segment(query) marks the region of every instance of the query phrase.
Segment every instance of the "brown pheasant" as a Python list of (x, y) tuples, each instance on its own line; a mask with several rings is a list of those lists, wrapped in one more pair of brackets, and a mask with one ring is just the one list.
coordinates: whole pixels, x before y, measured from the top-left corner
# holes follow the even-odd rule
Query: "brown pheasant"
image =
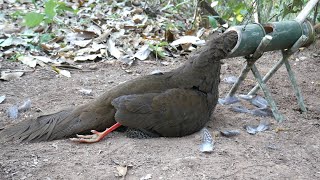
[(168, 72), (140, 77), (122, 84), (106, 92), (93, 101), (77, 107), (73, 109), (67, 109), (56, 113), (43, 116), (16, 124), (1, 131), (0, 136), (0, 140), (41, 141), (59, 139), (73, 136), (80, 133), (86, 133), (93, 129), (100, 131), (107, 130), (102, 133), (93, 130), (93, 135), (78, 135), (78, 138), (73, 138), (74, 141), (83, 142), (96, 142), (102, 139), (106, 134), (122, 125), (142, 132), (153, 137), (154, 136), (179, 137), (191, 134), (200, 130), (210, 119), (211, 114), (216, 105), (218, 98), (218, 87), (220, 80), (220, 60), (226, 57), (236, 44), (238, 38), (236, 32), (231, 31), (212, 38), (208, 41), (206, 45), (195, 53), (184, 65), (177, 69)]

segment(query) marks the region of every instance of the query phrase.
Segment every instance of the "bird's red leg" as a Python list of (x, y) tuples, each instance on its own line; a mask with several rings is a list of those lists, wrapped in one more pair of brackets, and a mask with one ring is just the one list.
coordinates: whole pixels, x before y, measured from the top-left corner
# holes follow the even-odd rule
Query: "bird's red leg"
[(90, 135), (78, 135), (77, 133), (77, 138), (70, 138), (71, 141), (83, 143), (92, 143), (97, 142), (101, 140), (107, 135), (111, 132), (115, 130), (116, 129), (122, 125), (118, 122), (112, 126), (104, 131), (103, 132), (99, 132), (95, 130), (91, 130), (91, 132), (94, 134)]

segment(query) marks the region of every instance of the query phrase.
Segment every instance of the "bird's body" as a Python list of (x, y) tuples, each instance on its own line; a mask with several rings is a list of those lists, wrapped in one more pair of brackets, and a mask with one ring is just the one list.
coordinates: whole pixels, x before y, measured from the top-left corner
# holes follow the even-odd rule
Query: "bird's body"
[(168, 72), (140, 77), (116, 86), (89, 103), (79, 106), (73, 109), (64, 110), (53, 114), (42, 116), (32, 120), (22, 122), (7, 128), (0, 132), (0, 139), (9, 140), (7, 139), (33, 141), (37, 141), (59, 139), (71, 136), (80, 133), (85, 133), (92, 129), (103, 130), (118, 122), (125, 126), (143, 130), (157, 134), (161, 136), (184, 136), (195, 132), (201, 129), (210, 118), (210, 115), (217, 102), (218, 96), (218, 87), (220, 80), (220, 60), (226, 57), (227, 55), (235, 45), (237, 40), (237, 36), (235, 32), (229, 32), (212, 39), (183, 65), (179, 68), (172, 71)]

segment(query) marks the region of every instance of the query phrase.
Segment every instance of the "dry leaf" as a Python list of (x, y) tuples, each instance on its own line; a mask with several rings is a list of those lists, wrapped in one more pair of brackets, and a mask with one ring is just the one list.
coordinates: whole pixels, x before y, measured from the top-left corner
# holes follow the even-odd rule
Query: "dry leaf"
[(140, 178), (140, 180), (148, 180), (152, 178), (152, 174), (148, 174)]
[(139, 58), (137, 59), (143, 60), (147, 59), (151, 52), (149, 48), (149, 45), (145, 45), (143, 46), (135, 53), (134, 57)]
[(115, 57), (117, 59), (119, 59), (122, 55), (122, 54), (115, 46), (115, 44), (111, 38), (107, 41), (108, 52), (109, 51), (111, 55)]
[(200, 40), (198, 37), (194, 36), (182, 36), (181, 38), (176, 40), (171, 43), (171, 46), (175, 46), (183, 44), (187, 44), (191, 43), (189, 44), (200, 45), (204, 45), (205, 43), (205, 41), (204, 40)]
[(117, 166), (116, 169), (117, 169), (117, 173), (116, 176), (122, 177), (126, 176), (127, 172), (127, 166)]
[(33, 56), (33, 58), (36, 58), (34, 59), (39, 60), (45, 63), (48, 63), (51, 62), (49, 63), (53, 62), (50, 58), (43, 56)]
[(65, 70), (60, 70), (60, 74), (67, 77), (71, 77), (71, 73), (69, 71)]
[(134, 22), (134, 23), (139, 24), (143, 22), (144, 16), (143, 15), (139, 15), (137, 14), (133, 16), (132, 19)]
[(10, 37), (8, 38), (1, 43), (0, 42), (0, 47), (6, 47), (14, 45), (23, 45), (23, 46), (27, 45), (27, 43), (24, 39), (16, 37)]
[(25, 73), (23, 72), (15, 72), (5, 71), (1, 71), (1, 74), (0, 79), (8, 81), (19, 78), (20, 77)]
[(98, 37), (94, 40), (95, 42), (100, 43), (107, 40), (108, 36), (111, 34), (112, 30), (113, 29), (108, 29), (104, 32)]
[(70, 72), (66, 70), (62, 70), (56, 67), (57, 66), (52, 66), (52, 69), (58, 73), (62, 75), (67, 77), (71, 77), (71, 73)]
[(101, 56), (102, 55), (94, 54), (92, 55), (78, 56), (74, 58), (74, 61), (82, 61), (91, 60), (95, 60), (96, 58)]
[(80, 47), (86, 47), (90, 42), (91, 44), (92, 40), (76, 40), (72, 42), (74, 44)]
[(124, 29), (120, 29), (120, 31), (118, 32), (116, 32), (110, 35), (110, 37), (113, 41), (114, 40), (118, 39), (124, 36), (125, 32), (125, 30)]
[(37, 63), (37, 60), (35, 59), (31, 56), (21, 56), (17, 58), (19, 59), (18, 60), (22, 62), (24, 64), (28, 65), (28, 66), (33, 68), (36, 67)]

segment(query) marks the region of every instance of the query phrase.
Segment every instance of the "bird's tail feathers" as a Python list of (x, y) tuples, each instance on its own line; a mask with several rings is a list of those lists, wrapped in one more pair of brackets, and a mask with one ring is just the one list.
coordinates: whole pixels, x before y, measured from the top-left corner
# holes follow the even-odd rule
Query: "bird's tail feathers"
[(60, 130), (58, 129), (60, 128), (56, 128), (58, 124), (63, 123), (64, 120), (66, 120), (72, 111), (72, 109), (67, 109), (69, 110), (65, 110), (52, 114), (40, 116), (38, 118), (34, 119), (26, 120), (0, 131), (0, 142), (4, 142), (13, 140), (14, 141), (25, 141), (29, 142), (42, 141), (57, 139), (69, 136), (69, 134), (66, 134), (55, 132)]

